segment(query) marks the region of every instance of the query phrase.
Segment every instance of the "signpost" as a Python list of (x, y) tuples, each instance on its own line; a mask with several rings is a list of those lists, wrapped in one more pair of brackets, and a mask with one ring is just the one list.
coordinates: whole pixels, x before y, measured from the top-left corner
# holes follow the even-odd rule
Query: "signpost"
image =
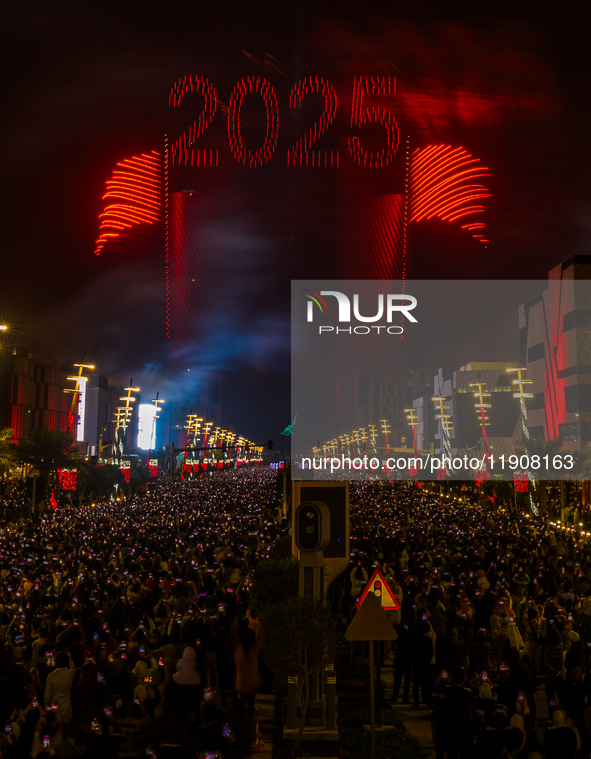
[[(379, 569), (375, 569), (358, 600), (356, 608), (359, 610), (363, 603), (368, 593), (373, 593), (384, 611), (397, 611), (400, 607), (389, 586), (383, 575)], [(381, 648), (378, 643), (378, 653), (376, 663), (376, 676), (378, 684), (381, 682)], [(378, 703), (377, 718), (377, 725), (381, 728), (381, 711)]]
[(374, 641), (396, 640), (398, 636), (388, 618), (384, 608), (373, 592), (367, 591), (364, 596), (359, 610), (353, 619), (345, 635), (346, 639), (350, 641), (369, 641), (370, 695), (371, 735), (371, 758), (375, 759), (375, 729), (376, 725), (375, 714), (375, 689), (374, 666)]

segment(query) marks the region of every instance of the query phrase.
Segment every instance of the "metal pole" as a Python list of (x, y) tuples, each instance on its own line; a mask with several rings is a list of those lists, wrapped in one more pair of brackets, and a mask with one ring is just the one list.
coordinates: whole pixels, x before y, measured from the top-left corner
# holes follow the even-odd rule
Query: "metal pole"
[(287, 728), (290, 730), (296, 730), (296, 723), (298, 700), (297, 694), (298, 692), (298, 677), (288, 677), (288, 690), (287, 713)]
[(320, 671), (313, 673), (310, 679), (310, 697), (311, 701), (317, 701), (319, 698), (319, 683)]
[(3, 395), (4, 375), (4, 341), (1, 341), (0, 344), (0, 425), (1, 427), (4, 420), (3, 407)]
[(514, 500), (515, 508), (515, 512), (516, 514), (518, 509), (517, 502), (517, 496), (515, 491), (514, 494)]
[(282, 508), (284, 519), (287, 515), (287, 472), (288, 471), (284, 470), (282, 480)]
[(560, 522), (562, 526), (564, 524), (565, 516), (564, 512), (565, 508), (566, 496), (566, 485), (563, 480), (560, 484)]
[(336, 677), (334, 669), (334, 664), (330, 663), (326, 668), (326, 728), (329, 730), (335, 730), (336, 712), (336, 701), (335, 697), (336, 693)]
[(381, 706), (380, 708), (381, 700), (381, 658), (382, 654), (381, 649), (381, 641), (376, 641), (375, 644), (377, 648), (376, 673), (377, 702), (377, 706), (376, 723), (377, 727), (381, 727)]
[(172, 482), (174, 478), (174, 442), (171, 442), (170, 447), (170, 463), (169, 480)]
[(371, 742), (371, 759), (375, 759), (375, 691), (374, 668), (374, 641), (369, 641), (369, 658), (370, 680), (370, 712)]

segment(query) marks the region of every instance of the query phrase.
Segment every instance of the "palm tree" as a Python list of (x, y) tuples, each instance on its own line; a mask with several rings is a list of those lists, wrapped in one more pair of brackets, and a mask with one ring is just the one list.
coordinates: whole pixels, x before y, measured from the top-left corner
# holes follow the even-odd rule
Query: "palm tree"
[(61, 430), (44, 428), (42, 429), (30, 429), (25, 440), (20, 442), (16, 448), (16, 454), (19, 460), (39, 470), (42, 480), (48, 481), (50, 473), (57, 469), (72, 466), (75, 460), (76, 445), (73, 436), (69, 433)]
[(12, 441), (14, 437), (14, 431), (10, 428), (0, 428), (0, 473), (4, 474), (17, 464), (17, 459)]

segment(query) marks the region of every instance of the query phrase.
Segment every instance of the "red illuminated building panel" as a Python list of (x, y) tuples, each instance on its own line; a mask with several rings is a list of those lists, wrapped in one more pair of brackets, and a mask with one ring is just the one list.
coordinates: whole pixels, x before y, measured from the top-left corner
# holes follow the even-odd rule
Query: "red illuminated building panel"
[(53, 367), (38, 365), (30, 355), (14, 355), (5, 360), (5, 371), (2, 380), (4, 389), (2, 397), (1, 425), (12, 428), (16, 440), (22, 440), (31, 428), (42, 428), (67, 430), (67, 420), (69, 405), (69, 400), (64, 390), (67, 385), (67, 373)]
[(3, 408), (4, 416), (9, 418), (7, 426), (12, 428), (17, 440), (26, 436), (27, 432), (33, 425), (33, 411), (35, 407), (35, 363), (32, 358), (17, 355), (12, 357), (13, 361), (12, 375), (10, 379), (10, 390), (8, 414)]
[(62, 490), (71, 491), (75, 491), (77, 487), (77, 469), (65, 469), (59, 468), (57, 470), (60, 487)]
[(36, 399), (33, 424), (37, 428), (59, 429), (65, 432), (68, 428), (68, 415), (70, 407), (70, 399), (63, 389), (68, 386), (67, 379), (67, 373), (54, 367), (36, 366)]

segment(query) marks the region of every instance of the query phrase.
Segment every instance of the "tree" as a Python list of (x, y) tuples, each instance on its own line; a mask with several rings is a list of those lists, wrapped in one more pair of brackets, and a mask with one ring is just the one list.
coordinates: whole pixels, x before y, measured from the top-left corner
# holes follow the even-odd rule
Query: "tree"
[(31, 465), (40, 472), (41, 478), (47, 481), (51, 472), (58, 468), (64, 468), (73, 466), (75, 462), (76, 445), (73, 436), (69, 433), (61, 430), (44, 428), (39, 430), (34, 428), (29, 430), (26, 438), (17, 445), (16, 450), (17, 457), (21, 462)]
[(147, 471), (146, 467), (132, 465), (130, 468), (130, 480), (127, 486), (131, 492), (137, 492), (147, 482)]
[(121, 470), (118, 466), (111, 464), (105, 464), (96, 467), (94, 471), (93, 483), (91, 488), (94, 493), (99, 494), (111, 495), (116, 484), (121, 484), (123, 481), (123, 474)]
[(286, 676), (297, 678), (298, 702), (301, 716), (297, 735), (293, 750), (294, 757), (298, 754), (304, 730), (306, 717), (310, 702), (310, 685), (313, 677), (318, 676), (324, 667), (332, 662), (336, 653), (337, 645), (336, 625), (329, 608), (317, 601), (296, 595), (274, 605), (266, 606), (258, 612), (266, 634), (265, 647), (265, 657), (271, 669)]
[(10, 428), (0, 428), (0, 473), (3, 474), (7, 473), (10, 469), (16, 465), (17, 459), (14, 446), (12, 443), (14, 436), (14, 431)]
[(76, 491), (78, 495), (84, 494), (85, 495), (93, 490), (94, 474), (96, 467), (86, 460), (80, 460), (76, 461), (77, 477)]
[(258, 614), (263, 614), (265, 609), (272, 607), (288, 599), (298, 595), (299, 575), (299, 563), (291, 556), (290, 558), (275, 560), (270, 559), (260, 561), (251, 577), (252, 583), (250, 595), (251, 599), (251, 604)]
[(276, 561), (288, 559), (293, 560), (292, 547), (292, 535), (283, 535), (275, 541), (269, 552), (269, 558)]
[(481, 484), (481, 491), (486, 497), (488, 504), (492, 505), (490, 501), (488, 501), (488, 497), (494, 497), (494, 504), (497, 506), (503, 501), (507, 502), (510, 506), (514, 493), (514, 487), (513, 483), (507, 480), (502, 480), (490, 479)]

